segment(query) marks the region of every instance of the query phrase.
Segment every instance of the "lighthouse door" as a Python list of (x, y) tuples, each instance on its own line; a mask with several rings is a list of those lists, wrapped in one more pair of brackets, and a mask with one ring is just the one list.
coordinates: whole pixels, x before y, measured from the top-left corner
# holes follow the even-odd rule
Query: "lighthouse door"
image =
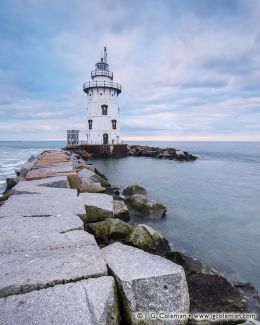
[(108, 134), (106, 133), (104, 134), (103, 135), (103, 144), (108, 144)]

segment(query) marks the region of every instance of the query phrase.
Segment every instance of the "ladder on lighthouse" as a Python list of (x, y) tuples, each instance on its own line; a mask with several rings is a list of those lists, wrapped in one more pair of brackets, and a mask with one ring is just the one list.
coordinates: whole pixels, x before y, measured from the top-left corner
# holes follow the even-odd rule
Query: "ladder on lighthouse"
[(105, 145), (102, 147), (102, 150), (103, 154), (107, 155), (109, 152), (109, 146)]

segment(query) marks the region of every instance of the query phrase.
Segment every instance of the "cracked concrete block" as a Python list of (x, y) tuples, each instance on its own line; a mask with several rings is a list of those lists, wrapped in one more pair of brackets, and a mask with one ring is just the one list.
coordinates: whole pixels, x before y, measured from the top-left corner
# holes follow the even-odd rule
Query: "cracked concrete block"
[(94, 318), (95, 321), (94, 324), (119, 324), (120, 319), (118, 302), (116, 285), (113, 277), (109, 276), (104, 276), (97, 279), (90, 279), (85, 282), (85, 287), (87, 296), (90, 303)]
[[(187, 284), (183, 268), (159, 256), (153, 255), (136, 248), (124, 245), (120, 243), (115, 243), (102, 249), (102, 253), (107, 263), (109, 269), (115, 278), (120, 294), (120, 298), (124, 311), (124, 315), (128, 324), (139, 324), (140, 320), (136, 316), (137, 311), (144, 314), (150, 312), (160, 312), (185, 313), (189, 313), (189, 297)], [(164, 322), (156, 319), (154, 320), (149, 320), (149, 324), (160, 324)], [(171, 324), (179, 324), (186, 323), (179, 320), (173, 320)]]
[(84, 220), (82, 221), (89, 223), (89, 222), (93, 222), (102, 221), (108, 218), (113, 218), (113, 197), (106, 194), (96, 193), (81, 193), (79, 197), (80, 201), (81, 200), (85, 207), (86, 211), (86, 216)]
[(36, 180), (44, 178), (54, 177), (57, 176), (61, 176), (76, 175), (76, 172), (74, 168), (70, 162), (66, 163), (59, 163), (41, 167), (30, 170), (26, 175), (25, 179), (28, 181), (32, 180)]
[[(19, 216), (30, 216), (53, 215), (63, 215), (68, 213), (75, 214), (83, 217), (86, 213), (83, 202), (76, 196), (53, 195), (50, 191), (49, 194), (28, 194), (14, 195), (8, 199), (5, 203), (0, 209), (0, 217)], [(64, 190), (62, 189), (55, 189), (58, 190)], [(68, 188), (66, 191), (70, 191)]]
[(13, 189), (16, 195), (25, 194), (44, 194), (56, 196), (56, 195), (67, 196), (77, 196), (77, 190), (75, 189), (60, 187), (54, 187), (42, 185), (36, 185), (32, 183), (35, 181), (20, 181)]
[[(12, 217), (0, 218), (0, 255), (9, 254), (13, 252), (19, 252), (42, 250), (51, 249), (64, 246), (64, 238), (63, 234), (72, 231), (79, 230), (83, 230), (83, 223), (79, 217), (75, 215), (66, 214), (61, 216), (29, 217)], [(95, 245), (95, 241), (94, 238), (88, 237), (88, 243)]]
[(31, 248), (25, 245), (25, 250), (5, 251), (0, 256), (1, 273), (0, 274), (0, 297), (6, 297), (14, 294), (18, 294), (49, 287), (58, 284), (94, 277), (99, 277), (107, 274), (107, 267), (99, 249), (92, 235), (80, 230), (76, 230), (57, 235), (57, 240), (50, 235), (50, 241), (42, 239), (38, 245), (36, 240)]
[(53, 177), (42, 179), (29, 181), (33, 185), (50, 187), (61, 188), (70, 188), (68, 180), (66, 176), (55, 176), (57, 177)]
[(74, 283), (70, 283), (62, 285), (57, 285), (53, 287), (19, 295), (11, 296), (4, 299), (0, 299), (0, 323), (7, 325), (22, 325), (26, 324), (35, 325), (45, 325), (49, 324), (58, 325), (115, 325), (119, 324), (118, 315), (118, 307), (115, 298), (115, 283), (112, 277), (105, 276), (97, 279), (82, 280)]

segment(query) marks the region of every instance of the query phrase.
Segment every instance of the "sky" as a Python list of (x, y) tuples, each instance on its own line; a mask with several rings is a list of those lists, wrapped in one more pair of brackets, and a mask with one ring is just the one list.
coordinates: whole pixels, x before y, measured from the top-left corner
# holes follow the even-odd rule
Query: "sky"
[(90, 73), (100, 58), (101, 49), (107, 45), (110, 69), (114, 74), (114, 81), (122, 84), (122, 92), (118, 98), (121, 115), (121, 137), (125, 140), (143, 140), (260, 141), (260, 0), (254, 0), (101, 0), (0, 0), (0, 140), (65, 140), (67, 129), (80, 129), (82, 141), (87, 127), (86, 118), (87, 96), (82, 90), (82, 84), (90, 80)]

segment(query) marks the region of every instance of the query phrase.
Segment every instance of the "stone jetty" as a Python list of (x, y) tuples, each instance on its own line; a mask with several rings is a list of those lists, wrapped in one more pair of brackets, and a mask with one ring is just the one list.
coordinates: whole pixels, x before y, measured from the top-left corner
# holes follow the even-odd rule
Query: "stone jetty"
[[(30, 158), (17, 173), (17, 179), (13, 181), (14, 187), (9, 189), (8, 195), (0, 208), (0, 324), (16, 325), (25, 324), (78, 324), (100, 325), (105, 324), (141, 324), (135, 314), (139, 312), (145, 313), (163, 308), (168, 311), (189, 313), (189, 297), (185, 275), (182, 267), (162, 257), (151, 254), (136, 247), (131, 247), (121, 243), (114, 243), (118, 237), (123, 236), (125, 231), (130, 235), (133, 226), (124, 227), (125, 222), (115, 218), (127, 209), (123, 202), (115, 204), (113, 196), (101, 192), (102, 188), (109, 185), (105, 179), (96, 173), (94, 167), (76, 155), (68, 152), (58, 150), (44, 152), (39, 156)], [(102, 250), (97, 243), (95, 237), (86, 230), (101, 223), (106, 223), (111, 244)], [(182, 324), (186, 321), (173, 321), (172, 324)], [(143, 324), (153, 324), (150, 320), (142, 321)]]
[(143, 157), (148, 157), (160, 159), (165, 159), (183, 161), (192, 161), (197, 159), (197, 157), (185, 151), (173, 148), (166, 148), (154, 147), (138, 145), (132, 145), (128, 146), (128, 156)]
[[(143, 324), (202, 324), (191, 317), (168, 319), (149, 318), (149, 315), (171, 314), (178, 313), (185, 315), (197, 313), (238, 313), (253, 312), (260, 315), (258, 294), (250, 284), (232, 283), (211, 268), (173, 249), (162, 235), (151, 227), (144, 224), (135, 225), (128, 222), (132, 215), (140, 215), (144, 218), (160, 218), (167, 210), (160, 203), (149, 200), (146, 189), (137, 184), (129, 185), (120, 196), (118, 189), (112, 188), (105, 176), (99, 173), (93, 165), (77, 154), (60, 150), (46, 151), (36, 157), (32, 156), (16, 173), (18, 177), (7, 180), (7, 189), (1, 200), (0, 213), (0, 324), (14, 325), (40, 325), (53, 324), (58, 325), (85, 324), (92, 325)], [(235, 324), (242, 323), (242, 319), (226, 323), (214, 321), (214, 324)], [(209, 320), (203, 324), (210, 324)]]

